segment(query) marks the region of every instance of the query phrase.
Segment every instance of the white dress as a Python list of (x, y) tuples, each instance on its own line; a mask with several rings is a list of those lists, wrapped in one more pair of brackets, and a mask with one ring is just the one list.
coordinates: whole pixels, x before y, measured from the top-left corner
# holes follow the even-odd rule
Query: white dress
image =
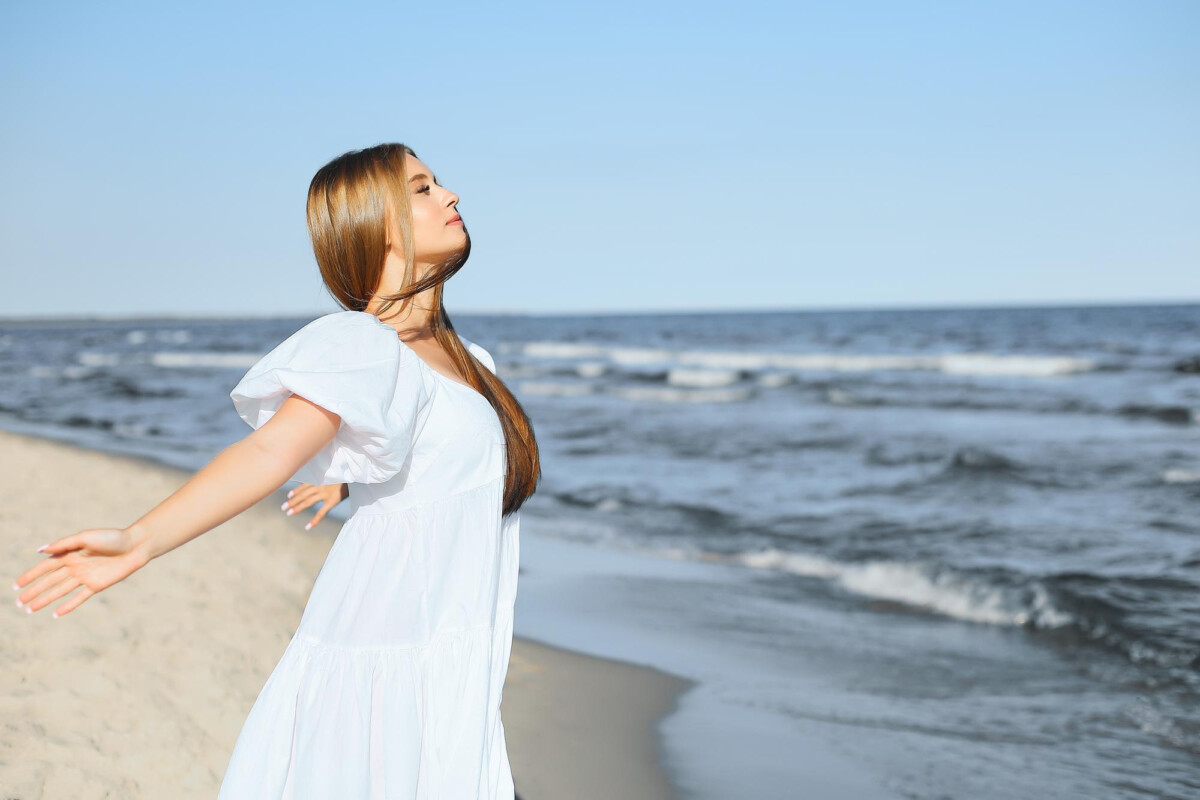
[[(332, 443), (295, 474), (294, 480), (315, 484), (350, 483), (349, 515), (317, 576), (298, 628), (242, 725), (217, 800), (514, 800), (514, 788), (499, 707), (511, 649), (519, 555), (519, 513), (501, 517), (507, 454), (500, 420), (489, 402), (471, 387), (443, 375), (418, 357), (387, 324), (367, 312), (339, 311), (314, 319), (258, 361), (229, 394), (239, 415), (257, 430), (292, 392), (340, 415), (342, 422)], [(488, 351), (460, 336), (465, 346), (494, 373), (495, 365)]]

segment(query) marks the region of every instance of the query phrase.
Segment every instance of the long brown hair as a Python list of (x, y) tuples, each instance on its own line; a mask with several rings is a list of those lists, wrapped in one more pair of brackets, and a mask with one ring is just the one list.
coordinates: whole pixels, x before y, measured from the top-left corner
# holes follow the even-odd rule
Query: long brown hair
[(388, 218), (390, 214), (400, 232), (405, 255), (404, 289), (394, 295), (384, 296), (380, 312), (434, 286), (435, 313), (431, 316), (431, 333), (473, 388), (489, 401), (501, 421), (506, 442), (507, 460), (503, 515), (517, 510), (535, 491), (541, 476), (539, 452), (532, 425), (521, 404), (493, 372), (479, 362), (460, 340), (442, 302), (444, 282), (462, 268), (470, 254), (470, 236), (463, 249), (420, 280), (415, 280), (415, 254), (411, 205), (407, 192), (406, 155), (418, 156), (405, 144), (391, 143), (345, 153), (319, 169), (308, 188), (307, 221), (316, 259), (325, 285), (336, 301), (348, 310), (364, 311), (381, 280), (387, 251)]

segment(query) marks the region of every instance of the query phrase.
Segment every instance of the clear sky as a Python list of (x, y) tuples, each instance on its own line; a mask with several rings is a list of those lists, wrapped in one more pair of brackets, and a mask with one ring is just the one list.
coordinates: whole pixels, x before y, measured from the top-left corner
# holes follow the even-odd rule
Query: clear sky
[(5, 182), (0, 198), (0, 316), (163, 314), (286, 315), (333, 310), (313, 260), (304, 221), (305, 192), (315, 169), (342, 152), (393, 140), (410, 145), (459, 196), (473, 240), (472, 258), (446, 287), (448, 310), (521, 312), (900, 307), (1200, 300), (1200, 1), (856, 2), (353, 3), (155, 2), (11, 2), (0, 4), (0, 164)]

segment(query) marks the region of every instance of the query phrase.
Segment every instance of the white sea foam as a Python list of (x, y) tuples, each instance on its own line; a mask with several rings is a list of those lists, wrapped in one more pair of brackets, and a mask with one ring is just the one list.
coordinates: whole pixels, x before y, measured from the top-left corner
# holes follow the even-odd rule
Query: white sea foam
[(247, 369), (255, 364), (261, 358), (261, 354), (238, 353), (194, 352), (189, 353), (175, 352), (159, 352), (151, 355), (150, 362), (153, 366), (167, 368), (192, 368), (196, 367), (213, 368), (236, 368)]
[(79, 352), (76, 357), (79, 364), (90, 367), (109, 367), (118, 365), (120, 362), (119, 354), (110, 353)]
[(183, 344), (191, 341), (191, 335), (189, 331), (185, 330), (163, 330), (156, 333), (156, 340), (176, 344)]
[(740, 372), (728, 370), (719, 371), (713, 370), (676, 368), (669, 371), (667, 377), (667, 383), (674, 386), (693, 387), (715, 387), (726, 386), (736, 383), (740, 378)]
[(566, 359), (606, 359), (614, 363), (641, 365), (657, 363), (693, 366), (700, 369), (750, 371), (765, 370), (864, 372), (887, 370), (912, 371), (935, 371), (948, 374), (997, 375), (1049, 377), (1093, 370), (1096, 366), (1093, 360), (1061, 356), (1003, 355), (983, 352), (922, 355), (750, 352), (604, 346), (578, 343), (530, 342), (518, 347), (526, 355), (539, 358)]
[(541, 358), (573, 359), (592, 358), (603, 358), (607, 356), (607, 348), (602, 346), (594, 345), (552, 342), (529, 342), (517, 346), (517, 350), (526, 355)]
[(640, 365), (661, 363), (672, 359), (672, 351), (659, 349), (630, 347), (615, 347), (606, 349), (606, 356), (611, 360), (619, 364)]
[[(1020, 626), (1033, 622), (1039, 628), (1060, 627), (1071, 622), (1072, 616), (1054, 607), (1044, 587), (1036, 583), (1018, 597), (1012, 592), (949, 572), (935, 575), (925, 564), (877, 561), (854, 564), (841, 563), (822, 556), (767, 548), (717, 558), (757, 569), (773, 570), (833, 581), (845, 589), (861, 596), (896, 602), (956, 619), (977, 623)], [(713, 554), (692, 553), (692, 559), (714, 560)], [(677, 550), (671, 557), (679, 557)]]
[(784, 372), (768, 372), (758, 376), (758, 381), (760, 385), (769, 388), (777, 388), (788, 384), (794, 381), (795, 377), (790, 373)]
[(607, 389), (609, 394), (629, 400), (646, 401), (665, 403), (731, 403), (742, 402), (752, 397), (752, 388), (735, 388), (687, 389), (671, 387), (649, 386), (635, 386), (627, 387), (619, 386)]
[(588, 395), (592, 393), (592, 387), (587, 384), (544, 381), (531, 381), (527, 380), (520, 382), (519, 392), (533, 396), (542, 396), (559, 397)]
[(1000, 375), (1012, 375), (1046, 377), (1087, 371), (1094, 368), (1094, 363), (1088, 360), (1068, 357), (1036, 356), (1001, 356), (980, 353), (982, 354), (952, 354), (935, 356), (940, 371), (951, 374)]
[(854, 398), (850, 393), (843, 390), (834, 388), (827, 391), (827, 398), (830, 403), (837, 405), (853, 405), (855, 402)]
[(1200, 482), (1200, 472), (1181, 469), (1167, 469), (1161, 473), (1162, 480), (1168, 483), (1185, 483)]
[(73, 364), (69, 364), (61, 367), (38, 365), (31, 366), (26, 374), (38, 378), (59, 378), (76, 379), (85, 378), (93, 374), (93, 367), (85, 365)]
[(601, 361), (580, 362), (574, 367), (577, 374), (584, 378), (596, 378), (608, 371), (608, 365)]

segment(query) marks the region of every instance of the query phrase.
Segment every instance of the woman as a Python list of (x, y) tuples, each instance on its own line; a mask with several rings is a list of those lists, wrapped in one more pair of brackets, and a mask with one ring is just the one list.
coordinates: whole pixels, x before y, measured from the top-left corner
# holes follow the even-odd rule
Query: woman
[(87, 529), (39, 548), (50, 556), (19, 576), (19, 599), (35, 612), (79, 589), (53, 612), (57, 618), (151, 562), (264, 499), (291, 478), (339, 498), (346, 483), (351, 512), (317, 577), (299, 626), (243, 724), (217, 800), (353, 800), (515, 797), (499, 708), (510, 652), (519, 549), (519, 510), (541, 479), (538, 449), (529, 418), (498, 377), (488, 351), (456, 333), (442, 305), (442, 284), (467, 262), (470, 240), (454, 208), (458, 200), (404, 144), (388, 144), (344, 154), (317, 171), (308, 193), (308, 226), (322, 278), (344, 309), (313, 320), (260, 359), (229, 394), (237, 411), (255, 430), (217, 455), (181, 488), (126, 529)]

